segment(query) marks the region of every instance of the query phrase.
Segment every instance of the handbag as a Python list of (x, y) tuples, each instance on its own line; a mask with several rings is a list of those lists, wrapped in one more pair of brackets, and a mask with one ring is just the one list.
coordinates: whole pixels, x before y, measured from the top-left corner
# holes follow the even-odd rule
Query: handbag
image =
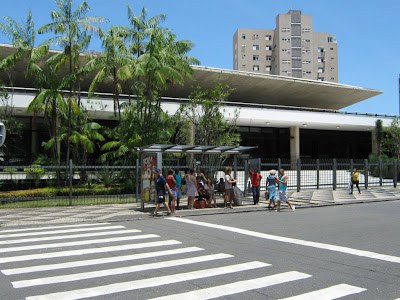
[(269, 193), (268, 189), (265, 193), (265, 197), (268, 201), (270, 195), (270, 191)]

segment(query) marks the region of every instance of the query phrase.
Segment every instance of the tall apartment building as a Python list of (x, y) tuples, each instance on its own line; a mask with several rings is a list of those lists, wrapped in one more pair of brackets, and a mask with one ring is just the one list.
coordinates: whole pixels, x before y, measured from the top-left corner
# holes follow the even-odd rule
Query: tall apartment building
[(311, 15), (302, 15), (300, 10), (291, 10), (286, 14), (279, 14), (276, 19), (276, 27), (274, 30), (248, 29), (238, 29), (234, 35), (233, 40), (233, 68), (237, 70), (270, 74), (323, 81), (338, 82), (338, 69), (337, 42), (334, 36), (325, 32), (313, 32), (313, 21)]

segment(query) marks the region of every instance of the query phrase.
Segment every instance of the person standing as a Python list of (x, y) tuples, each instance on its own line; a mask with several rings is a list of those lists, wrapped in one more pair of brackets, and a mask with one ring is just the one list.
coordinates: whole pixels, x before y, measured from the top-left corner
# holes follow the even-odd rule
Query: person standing
[(277, 204), (278, 208), (277, 207), (278, 213), (280, 210), (280, 206), (281, 202), (286, 202), (293, 212), (295, 211), (295, 206), (290, 203), (288, 199), (287, 185), (288, 177), (289, 176), (285, 175), (284, 169), (280, 169), (280, 174), (277, 181), (278, 181), (279, 185), (278, 189), (279, 191), (279, 195), (277, 200)]
[(169, 205), (173, 214), (177, 213), (176, 212), (175, 207), (175, 203), (177, 195), (177, 191), (176, 180), (174, 176), (174, 170), (170, 169), (169, 169), (167, 178), (166, 179), (169, 186), (171, 190), (172, 194), (173, 195), (169, 197)]
[(166, 178), (162, 175), (161, 170), (157, 168), (157, 169), (153, 170), (156, 176), (156, 190), (157, 194), (156, 201), (156, 207), (153, 213), (153, 217), (157, 216), (158, 215), (158, 211), (160, 207), (160, 205), (162, 202), (165, 208), (166, 208), (168, 212), (167, 214), (170, 215), (171, 211), (165, 198), (166, 190), (167, 189), (171, 197), (173, 196), (172, 192), (167, 182)]
[(224, 207), (226, 210), (227, 206), (227, 205), (228, 200), (230, 204), (230, 208), (233, 208), (232, 204), (233, 198), (233, 183), (236, 183), (236, 180), (231, 177), (231, 173), (232, 171), (231, 167), (227, 166), (226, 168), (225, 166), (225, 188)]
[(359, 174), (357, 168), (354, 168), (351, 176), (352, 181), (351, 182), (351, 190), (350, 194), (353, 194), (353, 185), (355, 184), (359, 192), (360, 195), (361, 193), (359, 186)]
[(196, 177), (192, 174), (194, 174), (194, 169), (189, 169), (185, 175), (186, 184), (185, 187), (187, 187), (188, 205), (188, 209), (192, 209), (193, 207), (194, 201), (196, 196), (197, 198), (198, 194), (197, 187), (197, 182)]
[(248, 163), (249, 165), (249, 169), (251, 181), (252, 188), (252, 192), (254, 205), (259, 205), (260, 191), (260, 182), (262, 178), (261, 174), (257, 171), (259, 170), (252, 171), (250, 168), (251, 163), (250, 159)]
[(180, 209), (180, 200), (182, 196), (182, 192), (181, 190), (182, 186), (182, 182), (180, 172), (178, 168), (176, 168), (175, 171), (174, 177), (176, 181), (177, 194), (176, 199), (176, 209)]
[(275, 175), (275, 170), (271, 170), (268, 177), (267, 178), (267, 188), (269, 196), (269, 200), (268, 209), (271, 209), (275, 207), (276, 205), (275, 203), (277, 191), (276, 192), (276, 187), (277, 179)]

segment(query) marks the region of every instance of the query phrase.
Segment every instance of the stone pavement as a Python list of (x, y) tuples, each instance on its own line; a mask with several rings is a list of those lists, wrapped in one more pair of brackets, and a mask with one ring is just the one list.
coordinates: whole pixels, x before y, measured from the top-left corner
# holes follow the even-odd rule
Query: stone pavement
[[(57, 224), (90, 222), (111, 222), (137, 220), (150, 218), (155, 205), (146, 204), (145, 211), (141, 211), (140, 205), (133, 203), (131, 204), (61, 207), (33, 208), (4, 209), (0, 209), (0, 227), (23, 226), (30, 226), (32, 227), (45, 224)], [(392, 187), (376, 187), (366, 190), (362, 189), (362, 194), (355, 193), (351, 195), (347, 189), (341, 189), (333, 191), (326, 189), (315, 190), (289, 191), (289, 199), (296, 207), (296, 209), (334, 205), (340, 205), (370, 202), (391, 201), (400, 200), (400, 190)], [(217, 198), (218, 208), (205, 209), (179, 210), (177, 215), (182, 217), (187, 216), (195, 216), (209, 214), (215, 214), (232, 213), (256, 211), (266, 211), (267, 201), (262, 197), (259, 206), (253, 205), (252, 197), (249, 196), (243, 199), (242, 206), (236, 206), (232, 209), (223, 209), (223, 198)], [(288, 211), (286, 205), (283, 205), (283, 211)], [(161, 209), (161, 216), (165, 215), (165, 210)], [(186, 199), (183, 199), (181, 203), (186, 204)]]

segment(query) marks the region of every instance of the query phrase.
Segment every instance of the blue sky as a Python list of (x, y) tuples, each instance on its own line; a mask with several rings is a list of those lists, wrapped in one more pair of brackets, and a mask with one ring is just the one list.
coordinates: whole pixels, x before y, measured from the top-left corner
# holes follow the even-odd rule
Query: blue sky
[[(346, 108), (343, 110), (392, 114), (399, 114), (399, 93), (398, 80), (400, 71), (399, 64), (400, 47), (398, 13), (400, 9), (400, 0), (364, 1), (356, 0), (348, 1), (338, 0), (334, 1), (280, 0), (276, 1), (258, 0), (205, 0), (199, 1), (175, 0), (128, 1), (138, 15), (143, 5), (147, 8), (149, 17), (162, 13), (166, 14), (168, 18), (163, 25), (171, 29), (177, 34), (179, 39), (189, 39), (196, 45), (190, 54), (200, 60), (201, 65), (232, 70), (232, 37), (237, 28), (275, 29), (275, 19), (277, 14), (286, 13), (291, 9), (302, 10), (303, 14), (312, 15), (314, 31), (328, 32), (335, 35), (338, 41), (339, 81), (341, 83), (385, 91), (385, 93)], [(13, 0), (3, 1), (0, 17), (9, 16), (19, 22), (24, 22), (28, 9), (31, 8), (36, 28), (50, 22), (50, 11), (57, 8), (54, 0)], [(88, 15), (96, 15), (108, 18), (110, 22), (105, 28), (111, 25), (127, 25), (126, 0), (88, 0), (91, 9)], [(0, 36), (0, 43), (10, 43), (5, 37)], [(94, 43), (91, 48), (100, 50), (100, 43)], [(38, 36), (38, 43), (45, 37)], [(75, 1), (76, 5), (82, 1)]]

